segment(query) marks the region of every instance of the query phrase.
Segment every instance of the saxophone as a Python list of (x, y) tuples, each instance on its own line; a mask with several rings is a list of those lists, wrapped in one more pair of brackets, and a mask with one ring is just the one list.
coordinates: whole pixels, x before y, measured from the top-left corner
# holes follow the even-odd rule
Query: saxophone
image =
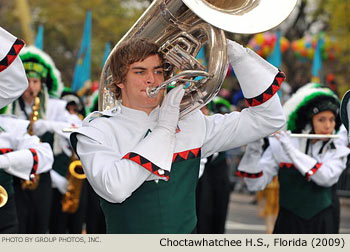
[[(30, 116), (30, 122), (28, 128), (28, 133), (29, 135), (33, 135), (33, 129), (34, 123), (38, 120), (39, 116), (40, 103), (40, 99), (39, 97), (35, 97), (34, 102), (34, 104), (32, 108), (32, 112)], [(40, 175), (37, 174), (30, 179), (32, 180), (21, 180), (21, 188), (24, 190), (34, 190), (38, 187), (40, 178)]]
[(74, 213), (78, 210), (81, 191), (82, 189), (82, 185), (83, 181), (86, 177), (80, 160), (77, 159), (74, 153), (73, 152), (71, 160), (73, 160), (72, 161), (69, 166), (67, 176), (68, 185), (67, 190), (62, 201), (62, 211), (68, 213)]

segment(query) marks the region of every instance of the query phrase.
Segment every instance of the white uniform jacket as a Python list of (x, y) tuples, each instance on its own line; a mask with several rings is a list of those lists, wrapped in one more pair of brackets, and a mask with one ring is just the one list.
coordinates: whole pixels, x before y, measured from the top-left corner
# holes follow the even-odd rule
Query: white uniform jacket
[(123, 106), (102, 112), (95, 112), (85, 119), (82, 127), (75, 133), (71, 134), (71, 142), (81, 160), (88, 179), (95, 191), (103, 198), (112, 203), (122, 202), (132, 194), (144, 181), (161, 179), (166, 180), (171, 179), (171, 170), (172, 160), (178, 157), (185, 159), (190, 155), (201, 155), (202, 158), (207, 157), (217, 152), (228, 150), (251, 142), (268, 135), (280, 129), (285, 123), (284, 115), (278, 96), (274, 94), (269, 100), (257, 106), (247, 108), (240, 112), (234, 112), (224, 115), (204, 116), (199, 110), (195, 111), (181, 119), (178, 124), (177, 134), (170, 134), (157, 125), (159, 108), (155, 109), (148, 115), (144, 112), (128, 108)]
[(31, 136), (27, 134), (27, 128), (29, 121), (13, 118), (6, 116), (0, 116), (0, 148), (3, 155), (0, 155), (0, 169), (10, 174), (26, 180), (29, 180), (32, 174), (39, 174), (47, 171), (51, 169), (53, 161), (53, 154), (49, 144), (40, 142), (39, 138), (35, 136)]
[[(299, 162), (304, 164), (304, 170), (299, 170), (302, 176), (305, 176), (305, 179), (312, 181), (319, 186), (326, 187), (330, 187), (337, 182), (341, 174), (346, 167), (347, 156), (350, 152), (350, 149), (346, 147), (342, 141), (338, 140), (330, 140), (324, 147), (322, 141), (318, 141), (315, 143), (311, 143), (307, 154), (301, 154), (304, 152), (300, 150)], [(245, 157), (243, 157), (238, 169), (241, 174), (249, 174), (251, 175), (244, 178), (249, 190), (254, 191), (263, 190), (271, 181), (273, 177), (277, 175), (280, 168), (285, 165), (294, 164), (284, 151), (279, 141), (273, 137), (269, 138), (270, 145), (262, 155), (257, 151), (250, 151), (250, 153), (245, 153)], [(306, 139), (302, 138), (292, 138), (291, 140), (294, 146), (299, 150), (305, 149), (305, 145)], [(248, 147), (247, 151), (251, 149)], [(247, 156), (249, 159), (245, 160)]]
[(25, 91), (28, 86), (28, 82), (22, 62), (18, 55), (20, 51), (23, 47), (25, 43), (21, 40), (15, 37), (2, 28), (0, 26), (0, 108), (1, 108), (10, 103), (19, 97)]

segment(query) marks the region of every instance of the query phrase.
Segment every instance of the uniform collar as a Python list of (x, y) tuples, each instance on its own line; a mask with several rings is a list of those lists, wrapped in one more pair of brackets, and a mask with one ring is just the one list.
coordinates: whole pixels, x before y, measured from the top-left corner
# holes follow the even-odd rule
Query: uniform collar
[(139, 110), (134, 109), (127, 107), (124, 106), (120, 104), (121, 110), (121, 114), (126, 115), (129, 117), (131, 116), (132, 117), (139, 119), (157, 120), (158, 119), (159, 111), (159, 106), (157, 106), (148, 116), (146, 112)]

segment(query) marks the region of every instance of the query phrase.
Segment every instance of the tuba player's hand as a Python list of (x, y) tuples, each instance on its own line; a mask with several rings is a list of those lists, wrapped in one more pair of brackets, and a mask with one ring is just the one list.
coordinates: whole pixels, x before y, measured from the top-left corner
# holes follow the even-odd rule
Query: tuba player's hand
[(180, 104), (185, 92), (183, 85), (180, 85), (173, 89), (165, 96), (160, 108), (158, 126), (162, 127), (168, 130), (173, 133), (177, 132), (176, 131), (180, 110)]

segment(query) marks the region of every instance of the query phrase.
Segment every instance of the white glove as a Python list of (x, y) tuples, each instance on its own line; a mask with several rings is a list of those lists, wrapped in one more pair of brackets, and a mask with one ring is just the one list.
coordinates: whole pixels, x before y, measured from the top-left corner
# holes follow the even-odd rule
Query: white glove
[(287, 155), (292, 161), (294, 165), (299, 171), (302, 175), (305, 175), (314, 167), (317, 162), (315, 159), (301, 152), (301, 151), (294, 147), (292, 143), (291, 138), (289, 137), (287, 132), (283, 131), (279, 131), (274, 134), (274, 136), (278, 139)]
[(288, 156), (291, 152), (292, 154), (295, 148), (291, 142), (290, 135), (289, 137), (290, 131), (286, 132), (287, 131), (279, 131), (275, 133), (274, 132), (274, 137), (281, 143), (282, 147)]
[(46, 120), (40, 119), (36, 121), (35, 120), (33, 127), (34, 134), (39, 137), (43, 135), (47, 132), (49, 132), (53, 133), (54, 122)]
[(65, 194), (67, 190), (68, 186), (68, 182), (66, 178), (60, 175), (60, 174), (53, 170), (50, 170), (50, 174), (52, 182), (52, 188), (57, 188), (61, 194)]
[(158, 124), (158, 126), (162, 127), (168, 130), (172, 133), (175, 133), (176, 131), (177, 126), (179, 118), (180, 108), (180, 104), (182, 99), (185, 92), (183, 85), (180, 85), (170, 91), (165, 97), (160, 108)]

